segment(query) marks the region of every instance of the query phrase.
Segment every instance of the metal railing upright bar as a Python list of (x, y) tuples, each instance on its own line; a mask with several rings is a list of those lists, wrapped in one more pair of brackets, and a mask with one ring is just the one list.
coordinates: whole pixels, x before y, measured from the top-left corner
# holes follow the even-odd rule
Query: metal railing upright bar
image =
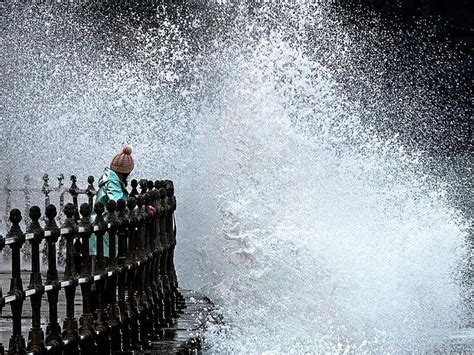
[[(164, 329), (170, 326), (184, 306), (184, 299), (179, 290), (173, 259), (176, 242), (176, 229), (174, 215), (176, 200), (172, 181), (132, 180), (129, 200), (110, 201), (105, 207), (100, 201), (94, 204), (95, 190), (93, 177), (88, 177), (88, 186), (85, 190), (78, 189), (76, 176), (71, 176), (71, 186), (68, 191), (72, 197), (72, 203), (64, 204), (64, 190), (61, 178), (59, 188), (60, 194), (59, 213), (66, 216), (59, 227), (57, 223), (58, 208), (50, 203), (48, 178), (46, 174), (42, 190), (45, 196), (44, 222), (38, 206), (29, 207), (26, 231), (22, 230), (20, 223), (23, 217), (20, 209), (12, 209), (9, 213), (9, 229), (5, 237), (0, 236), (0, 251), (11, 250), (11, 279), (9, 291), (3, 296), (0, 289), (0, 307), (10, 306), (12, 316), (12, 330), (8, 346), (8, 354), (38, 354), (51, 353), (92, 354), (96, 353), (107, 354), (115, 352), (147, 349), (151, 340), (157, 340)], [(20, 253), (26, 242), (31, 253), (31, 271), (29, 285), (24, 289), (21, 268)], [(47, 268), (45, 281), (40, 270), (41, 251), (40, 244), (46, 242)], [(57, 250), (62, 240), (64, 244), (64, 274), (58, 272), (58, 261), (61, 256)], [(94, 233), (97, 255), (93, 258), (89, 253), (89, 243)], [(74, 305), (79, 289), (82, 300), (82, 309), (80, 313)], [(28, 303), (31, 308), (31, 318), (22, 318), (23, 309)], [(27, 342), (22, 333), (22, 328), (27, 322), (30, 326)], [(104, 256), (104, 237), (109, 239), (108, 258)], [(87, 195), (87, 202), (79, 205), (78, 197), (81, 193)], [(47, 325), (45, 333), (40, 322), (46, 318)], [(42, 305), (43, 296), (47, 296), (48, 308)], [(65, 307), (60, 301), (62, 292), (65, 297)], [(156, 214), (152, 213), (149, 206), (156, 208)], [(92, 210), (96, 217), (91, 221)], [(103, 213), (107, 210), (106, 220)]]

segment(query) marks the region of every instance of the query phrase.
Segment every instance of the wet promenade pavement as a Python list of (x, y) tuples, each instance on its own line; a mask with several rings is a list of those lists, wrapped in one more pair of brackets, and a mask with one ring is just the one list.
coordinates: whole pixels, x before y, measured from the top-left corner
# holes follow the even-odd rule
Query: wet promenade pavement
[[(200, 354), (203, 337), (207, 321), (211, 315), (214, 306), (210, 299), (204, 295), (190, 290), (180, 289), (181, 294), (184, 296), (186, 307), (180, 311), (178, 318), (174, 319), (172, 324), (166, 328), (162, 328), (159, 333), (154, 335), (150, 342), (149, 348), (145, 350), (139, 350), (114, 353), (126, 355), (131, 354)], [(3, 309), (0, 319), (0, 341), (5, 349), (7, 348), (12, 329), (12, 319), (9, 305)], [(23, 310), (22, 319), (22, 333), (25, 339), (28, 340), (28, 332), (31, 325), (31, 308), (27, 302)], [(44, 332), (46, 330), (48, 306), (46, 294), (44, 295), (41, 308), (42, 312), (41, 323)], [(60, 292), (60, 297), (58, 305), (59, 315), (65, 314), (65, 308), (66, 304), (64, 295)], [(76, 300), (75, 298), (76, 309), (80, 309), (83, 302), (79, 288), (76, 293)], [(0, 278), (3, 289), (9, 281), (8, 274), (0, 273)]]

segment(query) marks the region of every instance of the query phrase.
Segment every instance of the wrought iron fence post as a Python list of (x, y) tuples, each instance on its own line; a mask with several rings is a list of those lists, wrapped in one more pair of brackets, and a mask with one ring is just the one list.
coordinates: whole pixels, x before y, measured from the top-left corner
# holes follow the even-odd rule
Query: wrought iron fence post
[(12, 224), (6, 238), (12, 238), (10, 245), (12, 252), (12, 275), (9, 296), (11, 296), (15, 299), (10, 303), (11, 307), (13, 325), (13, 329), (9, 344), (9, 354), (22, 354), (26, 353), (25, 339), (23, 337), (21, 330), (21, 317), (23, 306), (23, 300), (24, 296), (23, 287), (21, 276), (21, 263), (20, 250), (24, 242), (24, 235), (19, 225), (22, 218), (20, 210), (14, 208), (10, 213), (9, 219)]
[(55, 219), (57, 215), (57, 211), (55, 205), (48, 205), (45, 211), (45, 215), (47, 218), (46, 224), (44, 230), (44, 234), (47, 246), (48, 258), (47, 283), (45, 289), (47, 292), (49, 308), (49, 322), (46, 331), (46, 344), (54, 349), (59, 349), (62, 345), (61, 329), (58, 320), (58, 299), (60, 286), (58, 276), (56, 257), (56, 243), (60, 234), (60, 231), (56, 223)]
[(127, 274), (128, 274), (127, 261), (127, 256), (126, 252), (127, 248), (128, 228), (129, 228), (128, 218), (125, 211), (126, 207), (126, 201), (120, 198), (117, 202), (117, 206), (119, 225), (117, 236), (118, 236), (118, 255), (117, 259), (119, 268), (118, 283), (118, 303), (120, 310), (120, 316), (122, 332), (122, 349), (125, 351), (129, 350), (131, 346), (131, 339), (130, 318), (126, 296)]
[(168, 269), (169, 271), (170, 283), (172, 288), (176, 303), (176, 308), (179, 309), (184, 308), (184, 298), (179, 291), (178, 279), (177, 276), (174, 261), (174, 253), (176, 245), (176, 229), (174, 212), (176, 211), (177, 204), (175, 195), (174, 194), (174, 185), (172, 181), (168, 180), (166, 184), (167, 196), (167, 201), (169, 208), (167, 217), (167, 221), (168, 235), (170, 242), (170, 248), (168, 261), (169, 263)]
[(108, 228), (109, 250), (109, 258), (107, 267), (111, 271), (115, 271), (117, 264), (117, 230), (119, 225), (119, 221), (116, 214), (117, 207), (117, 203), (113, 200), (109, 200), (106, 207), (108, 214), (107, 220)]
[[(166, 202), (167, 195), (166, 190), (162, 187), (159, 188), (161, 209), (160, 222), (160, 244), (162, 245), (163, 249), (160, 262), (160, 277), (162, 281), (165, 306), (165, 318), (168, 324), (172, 324), (173, 318), (177, 317), (174, 307), (174, 299), (168, 275), (168, 270), (169, 244), (167, 229), (167, 216), (169, 207)], [(160, 181), (160, 187), (162, 184)]]
[(165, 195), (164, 199), (165, 205), (165, 221), (164, 225), (165, 231), (166, 249), (165, 256), (165, 276), (169, 291), (170, 295), (169, 297), (171, 304), (170, 306), (173, 318), (177, 318), (179, 316), (177, 312), (177, 303), (172, 266), (173, 262), (172, 257), (173, 259), (172, 251), (173, 253), (173, 241), (172, 232), (173, 210), (172, 201), (171, 203), (168, 191), (168, 182), (169, 181), (165, 180), (163, 189), (165, 190)]
[[(59, 174), (57, 178), (58, 180), (58, 187), (57, 189), (59, 193), (59, 210), (57, 219), (59, 224), (63, 224), (64, 216), (64, 195), (65, 191), (64, 184), (64, 174)], [(66, 237), (62, 235), (59, 240), (58, 251), (58, 263), (61, 267), (65, 265), (65, 257)]]
[[(151, 282), (151, 268), (153, 257), (153, 253), (152, 246), (154, 215), (150, 212), (151, 200), (151, 194), (148, 192), (143, 195), (145, 204), (144, 211), (145, 216), (146, 220), (145, 225), (145, 252), (146, 258), (144, 286), (144, 291), (146, 295), (147, 302), (149, 303), (149, 310), (153, 319), (154, 310), (154, 302), (152, 297)], [(151, 326), (153, 330), (153, 322)]]
[(89, 252), (89, 242), (92, 232), (92, 227), (90, 222), (91, 206), (87, 203), (83, 203), (80, 207), (80, 213), (82, 217), (79, 223), (78, 233), (80, 238), (82, 239), (82, 253), (81, 274), (79, 279), (79, 283), (81, 288), (83, 308), (82, 310), (82, 314), (79, 321), (80, 325), (79, 331), (80, 337), (80, 345), (81, 353), (88, 354), (92, 354), (96, 352), (96, 345), (94, 341), (94, 330), (93, 325), (94, 321), (91, 306), (91, 288), (93, 280), (91, 274), (91, 258)]
[(64, 286), (66, 298), (66, 317), (63, 324), (63, 339), (66, 344), (66, 349), (67, 353), (75, 354), (79, 354), (79, 340), (78, 325), (75, 316), (75, 307), (74, 302), (77, 286), (77, 282), (74, 258), (74, 241), (77, 235), (77, 223), (74, 216), (75, 216), (77, 211), (75, 206), (71, 203), (67, 203), (64, 208), (64, 212), (66, 217), (62, 228), (68, 231), (63, 235), (66, 242), (65, 264), (64, 281)]
[(141, 179), (139, 182), (140, 190), (140, 194), (143, 195), (147, 192), (147, 185), (148, 181), (145, 179)]
[(25, 203), (25, 224), (29, 226), (30, 220), (29, 215), (31, 203), (30, 187), (30, 183), (31, 179), (29, 175), (25, 175), (24, 178), (24, 186), (22, 190), (23, 190)]
[(144, 194), (146, 223), (145, 230), (145, 253), (146, 257), (145, 262), (144, 275), (144, 288), (145, 298), (148, 305), (148, 321), (147, 325), (149, 329), (148, 335), (150, 339), (156, 339), (156, 335), (160, 328), (155, 327), (155, 321), (157, 317), (156, 310), (156, 306), (152, 286), (154, 251), (154, 221), (155, 217), (152, 213), (148, 211), (149, 207), (152, 206), (151, 191)]
[(74, 207), (75, 205), (76, 211), (75, 219), (78, 220), (80, 219), (79, 212), (78, 197), (79, 193), (77, 183), (77, 178), (75, 175), (71, 175), (70, 179), (71, 183), (69, 190), (70, 195), (72, 196), (73, 203)]
[(32, 326), (29, 332), (27, 351), (34, 353), (43, 353), (45, 350), (45, 345), (44, 334), (41, 325), (41, 301), (44, 291), (40, 269), (40, 245), (43, 238), (44, 232), (39, 222), (41, 216), (41, 212), (39, 206), (32, 206), (29, 210), (30, 224), (27, 229), (27, 233), (32, 235), (29, 239), (32, 254), (31, 257), (31, 266), (32, 270), (29, 287), (34, 293), (34, 294), (30, 296), (32, 311)]
[(65, 192), (64, 183), (64, 176), (62, 173), (57, 176), (58, 183), (58, 187), (57, 189), (59, 193), (59, 206), (58, 221), (59, 223), (63, 223), (64, 209), (64, 196)]
[(96, 191), (93, 185), (93, 184), (95, 180), (93, 176), (89, 176), (87, 182), (88, 180), (88, 186), (85, 192), (88, 197), (88, 201), (90, 206), (94, 206), (94, 201), (93, 201), (95, 194), (96, 196)]
[(160, 218), (162, 211), (159, 196), (159, 191), (156, 189), (151, 190), (152, 201), (152, 205), (156, 210), (156, 214), (153, 221), (153, 232), (152, 236), (153, 250), (153, 259), (151, 267), (151, 275), (153, 296), (155, 303), (155, 330), (166, 326), (166, 323), (164, 315), (164, 298), (161, 277), (159, 271), (163, 249), (160, 240)]
[[(43, 184), (42, 191), (44, 195), (44, 203), (45, 211), (50, 204), (50, 199), (49, 194), (51, 191), (49, 184), (49, 176), (48, 174), (44, 174), (43, 177)], [(45, 218), (46, 221), (46, 215), (44, 218)]]
[[(29, 182), (30, 184), (30, 178), (27, 174), (24, 177), (24, 186), (22, 190), (24, 194), (25, 208), (24, 213), (25, 219), (24, 217), (24, 222), (27, 227), (30, 223), (30, 220), (29, 215), (31, 202), (30, 193)], [(30, 261), (31, 257), (31, 244), (25, 244), (22, 249), (23, 257), (24, 261)]]
[(130, 197), (136, 197), (139, 193), (137, 189), (138, 183), (136, 179), (132, 179), (131, 181), (131, 185), (132, 189), (130, 192)]
[(98, 352), (102, 354), (106, 354), (110, 353), (110, 347), (109, 330), (106, 321), (107, 317), (105, 303), (105, 279), (107, 275), (105, 271), (104, 254), (104, 236), (107, 230), (107, 224), (103, 218), (103, 214), (105, 210), (103, 203), (97, 202), (94, 206), (94, 210), (96, 217), (93, 226), (96, 237), (96, 245), (97, 257), (96, 268), (94, 272), (94, 279), (96, 288), (97, 304), (95, 327), (96, 340)]
[(137, 195), (137, 207), (138, 205), (137, 215), (138, 227), (136, 236), (137, 236), (138, 263), (137, 268), (138, 272), (137, 283), (138, 309), (140, 328), (140, 342), (142, 347), (144, 348), (148, 347), (148, 342), (150, 327), (149, 321), (150, 319), (149, 305), (145, 291), (146, 265), (146, 244), (147, 222), (148, 216), (146, 212), (144, 212), (143, 207), (145, 200), (143, 195)]
[(165, 248), (166, 244), (164, 232), (164, 221), (166, 209), (163, 199), (166, 193), (161, 187), (161, 181), (155, 181), (155, 187), (157, 202), (157, 210), (159, 213), (157, 220), (158, 236), (157, 235), (159, 248), (158, 261), (156, 267), (156, 272), (158, 281), (158, 285), (163, 306), (163, 320), (162, 327), (165, 327), (172, 322), (170, 311), (168, 294), (164, 276), (164, 269), (163, 264), (165, 261)]
[[(44, 174), (42, 180), (43, 178), (43, 186), (41, 190), (44, 195), (44, 208), (46, 212), (46, 208), (50, 205), (50, 199), (49, 194), (51, 191), (49, 184), (49, 176), (48, 174)], [(46, 242), (45, 242), (42, 249), (42, 263), (47, 266), (48, 260), (48, 247)], [(47, 219), (46, 214), (43, 218), (45, 222)]]
[(148, 192), (152, 192), (150, 191), (154, 190), (154, 182), (151, 180), (147, 180), (147, 188)]
[[(77, 179), (75, 175), (71, 175), (70, 179), (71, 183), (69, 190), (70, 195), (72, 196), (73, 204), (75, 208), (75, 213), (74, 217), (77, 222), (80, 218), (79, 213), (79, 209), (78, 200), (79, 190), (77, 184)], [(80, 238), (76, 238), (74, 245), (74, 264), (75, 270), (77, 274), (81, 273), (82, 258), (81, 255), (82, 250), (82, 246)]]
[(136, 204), (136, 199), (130, 196), (127, 202), (129, 226), (128, 229), (129, 232), (127, 254), (128, 258), (127, 273), (127, 282), (128, 286), (127, 293), (127, 300), (130, 319), (131, 341), (131, 345), (133, 349), (139, 349), (139, 319), (137, 302), (135, 293), (137, 289), (137, 241), (139, 237), (137, 228), (138, 222), (135, 210)]
[[(143, 207), (144, 203), (144, 199), (142, 195), (137, 195), (136, 200), (136, 209), (135, 213), (136, 219), (136, 260), (141, 261), (144, 255), (143, 245), (144, 239)], [(139, 292), (141, 289), (136, 290)]]
[(120, 314), (120, 310), (117, 304), (117, 282), (118, 272), (116, 252), (116, 238), (117, 230), (120, 224), (116, 214), (117, 204), (114, 200), (109, 200), (107, 205), (108, 217), (107, 221), (108, 225), (109, 241), (109, 254), (108, 277), (106, 285), (106, 294), (108, 306), (108, 318), (107, 322), (110, 330), (111, 350), (113, 351), (120, 351), (121, 347)]

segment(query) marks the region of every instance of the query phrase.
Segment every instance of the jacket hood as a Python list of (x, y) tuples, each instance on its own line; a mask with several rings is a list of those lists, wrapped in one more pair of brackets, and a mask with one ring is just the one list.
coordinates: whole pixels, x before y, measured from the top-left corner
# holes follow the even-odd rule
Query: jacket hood
[(100, 187), (101, 187), (105, 184), (110, 181), (112, 181), (116, 182), (120, 184), (124, 184), (123, 183), (115, 172), (108, 167), (106, 167), (101, 177), (100, 177), (98, 182), (99, 186)]

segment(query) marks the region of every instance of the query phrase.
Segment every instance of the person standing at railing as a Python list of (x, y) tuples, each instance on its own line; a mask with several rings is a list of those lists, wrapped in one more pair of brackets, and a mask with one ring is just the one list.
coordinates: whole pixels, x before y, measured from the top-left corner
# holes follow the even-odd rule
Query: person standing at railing
[[(106, 207), (109, 200), (117, 201), (120, 199), (128, 200), (128, 192), (126, 188), (127, 182), (127, 178), (134, 168), (134, 162), (132, 156), (132, 149), (130, 145), (125, 145), (120, 152), (113, 157), (110, 167), (106, 167), (98, 182), (99, 186), (96, 197), (96, 202), (102, 202)], [(97, 255), (96, 246), (96, 237), (93, 233), (89, 241), (89, 251), (93, 261), (93, 268), (95, 263), (95, 256)], [(109, 237), (107, 233), (103, 236), (104, 250), (104, 257), (109, 258)], [(106, 221), (109, 214), (106, 209), (103, 216)], [(95, 212), (91, 216), (91, 221), (94, 221), (96, 217)]]

